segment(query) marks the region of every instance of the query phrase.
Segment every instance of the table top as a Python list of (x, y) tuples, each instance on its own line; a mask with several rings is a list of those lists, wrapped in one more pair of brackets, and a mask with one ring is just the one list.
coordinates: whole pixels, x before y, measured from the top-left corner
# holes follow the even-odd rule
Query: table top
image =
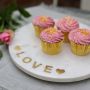
[[(88, 80), (81, 81), (79, 82), (69, 83), (54, 83), (45, 81), (39, 80), (28, 75), (23, 72), (17, 68), (13, 62), (12, 61), (9, 55), (9, 53), (6, 47), (5, 46), (1, 46), (0, 48), (1, 50), (2, 48), (4, 55), (0, 62), (0, 86), (6, 88), (8, 90), (41, 90), (39, 89), (44, 90), (90, 90), (90, 82), (89, 78)], [(55, 12), (44, 8), (39, 6), (37, 7), (29, 8), (26, 10), (30, 11), (30, 12), (32, 15), (33, 16), (24, 23), (25, 24), (29, 22), (31, 22), (31, 21), (35, 16), (40, 15), (47, 15), (57, 19), (58, 18), (66, 15), (64, 14), (62, 14), (55, 11)], [(81, 21), (85, 22), (83, 23), (89, 24), (89, 21), (83, 19), (77, 18), (78, 19)]]

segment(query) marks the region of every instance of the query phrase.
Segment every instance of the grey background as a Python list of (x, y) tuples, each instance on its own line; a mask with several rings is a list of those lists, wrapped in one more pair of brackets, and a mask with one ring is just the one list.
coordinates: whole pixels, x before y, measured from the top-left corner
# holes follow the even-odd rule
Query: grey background
[[(70, 83), (56, 83), (44, 81), (36, 79), (26, 74), (17, 68), (13, 62), (12, 61), (9, 55), (9, 53), (6, 47), (4, 46), (0, 46), (1, 49), (3, 50), (4, 56), (1, 60), (0, 63), (0, 86), (5, 88), (9, 90), (90, 90), (90, 79), (78, 82)], [(52, 9), (50, 10), (49, 11), (46, 7), (42, 7), (38, 6), (39, 7), (30, 8), (26, 9), (31, 12), (32, 16), (30, 19), (26, 20), (24, 24), (29, 23), (27, 22), (31, 22), (31, 21), (35, 16), (40, 15), (48, 15), (53, 17), (54, 18), (58, 18), (62, 16), (64, 16), (65, 13), (65, 10), (63, 15), (62, 13), (61, 15), (60, 11), (57, 12), (56, 9), (54, 13)], [(77, 18), (81, 21), (86, 22), (84, 23), (89, 24), (89, 21), (86, 21), (88, 20)], [(65, 9), (62, 10), (61, 8), (61, 12), (63, 13), (62, 11)], [(0, 90), (4, 90), (5, 89), (0, 89)], [(17, 12), (15, 15), (18, 14)], [(70, 14), (69, 12), (68, 14)]]

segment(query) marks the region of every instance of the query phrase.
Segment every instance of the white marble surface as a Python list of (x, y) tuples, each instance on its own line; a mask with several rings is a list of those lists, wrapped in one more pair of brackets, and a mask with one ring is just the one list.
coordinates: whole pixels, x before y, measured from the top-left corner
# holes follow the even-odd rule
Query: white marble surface
[[(24, 73), (17, 68), (12, 61), (9, 55), (7, 48), (3, 47), (0, 48), (3, 50), (4, 56), (1, 60), (0, 63), (0, 86), (7, 88), (9, 90), (41, 90), (39, 89), (44, 90), (90, 90), (90, 79), (78, 82), (72, 83), (53, 83), (40, 80), (34, 78)], [(29, 22), (31, 22), (32, 18), (36, 16), (37, 15), (48, 15), (53, 17), (54, 18), (60, 18), (58, 17), (63, 16), (65, 15), (55, 12), (39, 7), (34, 7), (36, 8), (30, 8), (29, 10), (32, 14), (33, 17), (29, 19)], [(77, 18), (79, 19), (79, 20), (84, 22), (88, 24), (90, 23), (86, 20)]]

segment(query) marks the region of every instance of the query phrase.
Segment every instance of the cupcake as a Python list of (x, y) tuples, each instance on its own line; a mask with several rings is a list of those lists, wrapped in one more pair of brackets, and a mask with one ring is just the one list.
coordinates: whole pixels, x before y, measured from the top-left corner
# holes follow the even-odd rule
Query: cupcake
[(54, 21), (51, 17), (43, 16), (38, 16), (32, 21), (34, 22), (32, 22), (34, 27), (36, 36), (39, 37), (42, 30), (43, 30), (49, 27), (54, 27), (55, 22)]
[(69, 42), (68, 35), (70, 31), (75, 30), (79, 28), (79, 24), (78, 21), (77, 21), (71, 17), (69, 16), (67, 16), (57, 21), (56, 25), (59, 30), (61, 30), (62, 33), (64, 33), (64, 40), (65, 42)]
[(52, 27), (48, 28), (41, 32), (40, 36), (42, 49), (44, 53), (45, 51), (46, 54), (53, 55), (58, 54), (61, 50), (62, 42), (63, 44), (64, 37), (63, 33), (60, 32), (62, 31), (55, 29), (57, 28), (53, 28)]
[(89, 53), (90, 53), (90, 30), (84, 29), (76, 29), (78, 30), (71, 31), (69, 34), (69, 41), (70, 39), (71, 48), (72, 52), (77, 55), (85, 55)]

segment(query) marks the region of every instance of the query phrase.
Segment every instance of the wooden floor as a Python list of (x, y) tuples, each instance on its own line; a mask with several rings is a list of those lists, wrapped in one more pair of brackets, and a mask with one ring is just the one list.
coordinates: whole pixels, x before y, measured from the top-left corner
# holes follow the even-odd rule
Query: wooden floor
[[(52, 4), (53, 2), (53, 0), (16, 0), (18, 4), (23, 6), (26, 7), (30, 6), (28, 7), (33, 6), (34, 6), (38, 5), (43, 2), (48, 5)], [(58, 0), (58, 5), (57, 3), (58, 6), (69, 7), (74, 7), (79, 8), (80, 6), (80, 0)], [(9, 2), (12, 2), (12, 0), (0, 0), (0, 8), (5, 6), (11, 3)]]

